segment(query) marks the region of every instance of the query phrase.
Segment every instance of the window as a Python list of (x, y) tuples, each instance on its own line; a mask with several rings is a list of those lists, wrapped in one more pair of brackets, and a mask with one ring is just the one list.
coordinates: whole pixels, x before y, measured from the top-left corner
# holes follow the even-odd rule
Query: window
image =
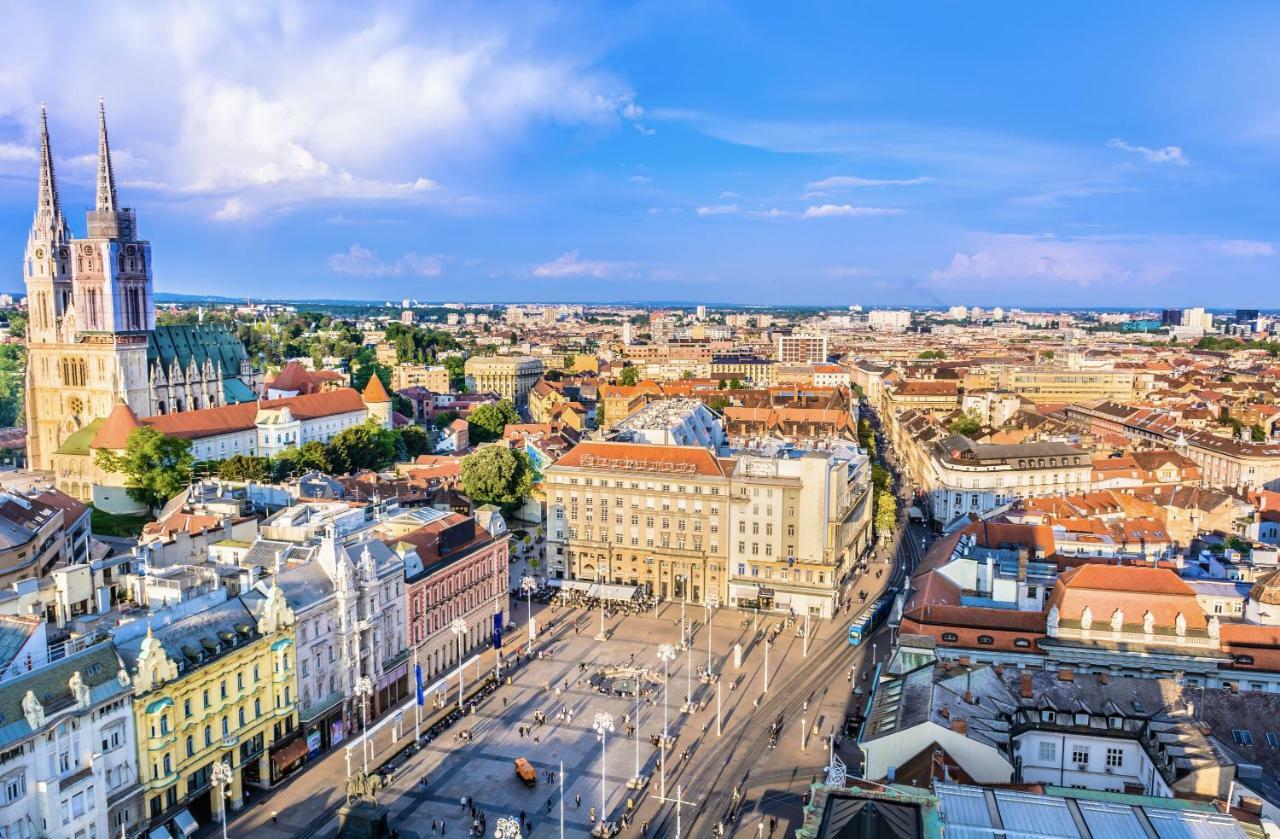
[(958, 634), (951, 632), (944, 632), (941, 637), (944, 642), (953, 643), (958, 641)]
[(1041, 741), (1039, 744), (1039, 760), (1042, 762), (1055, 762), (1057, 758), (1056, 751), (1057, 744), (1052, 741)]
[(1110, 747), (1106, 748), (1105, 765), (1108, 768), (1119, 768), (1123, 766), (1124, 762), (1124, 749), (1117, 747)]
[(1273, 749), (1280, 748), (1280, 739), (1275, 732), (1268, 731), (1264, 733), (1266, 741), (1269, 747)]
[(25, 779), (25, 772), (19, 771), (5, 776), (3, 780), (3, 785), (4, 803), (9, 804), (21, 798), (26, 794)]
[(1082, 765), (1087, 766), (1089, 762), (1089, 747), (1082, 745), (1076, 744), (1072, 746), (1072, 762), (1078, 765)]
[(1029, 639), (1021, 638), (1016, 638), (1014, 641), (1014, 646), (1018, 648), (1027, 648), (1031, 646), (1031, 643)]
[(1240, 730), (1236, 729), (1231, 731), (1233, 739), (1236, 744), (1246, 746), (1253, 746), (1253, 738), (1251, 732), (1247, 730)]
[(977, 637), (977, 642), (981, 645), (994, 645), (994, 637), (987, 635), (981, 635)]

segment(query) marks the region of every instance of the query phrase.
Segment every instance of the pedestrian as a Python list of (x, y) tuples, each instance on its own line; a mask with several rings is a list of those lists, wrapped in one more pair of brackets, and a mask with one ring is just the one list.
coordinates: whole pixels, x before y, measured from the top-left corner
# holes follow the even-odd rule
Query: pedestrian
[(465, 795), (460, 798), (460, 809), (465, 810), (467, 805), (467, 798)]
[(776, 817), (771, 816), (769, 822), (769, 835), (772, 836), (776, 830), (777, 825), (777, 821)]
[(593, 825), (597, 819), (595, 815), (596, 811), (594, 806), (589, 807), (589, 815), (588, 819)]
[(271, 810), (271, 817), (273, 824), (278, 822), (278, 812), (275, 810)]
[(649, 829), (649, 820), (642, 821), (642, 837), (647, 837)]
[(438, 823), (437, 819), (433, 819), (431, 825), (431, 831), (433, 835), (437, 833)]
[(440, 830), (442, 837), (446, 832), (446, 821), (443, 819), (441, 819), (440, 826)]
[(526, 811), (523, 809), (521, 809), (519, 814), (521, 823), (522, 822), (524, 822), (526, 818)]
[(505, 709), (508, 705), (508, 698), (504, 696), (503, 701), (504, 707)]
[(548, 797), (546, 804), (546, 809), (549, 814), (552, 807), (552, 798)]
[(581, 794), (575, 794), (575, 808), (580, 809), (581, 798)]

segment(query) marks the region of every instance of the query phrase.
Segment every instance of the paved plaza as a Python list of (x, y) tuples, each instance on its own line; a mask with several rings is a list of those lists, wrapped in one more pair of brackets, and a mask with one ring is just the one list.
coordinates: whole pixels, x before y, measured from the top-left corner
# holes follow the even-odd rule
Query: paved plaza
[[(391, 825), (404, 837), (438, 835), (467, 836), (472, 824), (471, 810), (460, 803), (466, 796), (486, 819), (486, 836), (493, 836), (498, 817), (526, 817), (525, 836), (560, 836), (560, 788), (564, 787), (564, 836), (587, 836), (601, 809), (601, 745), (593, 728), (598, 713), (612, 716), (613, 732), (608, 734), (604, 810), (616, 822), (633, 804), (631, 826), (623, 835), (640, 836), (643, 822), (651, 822), (650, 836), (674, 836), (676, 788), (687, 805), (680, 810), (686, 837), (695, 808), (724, 811), (725, 791), (740, 783), (744, 793), (736, 835), (768, 835), (771, 817), (780, 837), (798, 823), (802, 795), (828, 764), (829, 734), (839, 731), (854, 699), (847, 671), (864, 665), (869, 649), (849, 650), (844, 644), (848, 613), (835, 622), (813, 622), (809, 656), (805, 657), (800, 620), (786, 627), (783, 615), (754, 615), (724, 608), (713, 619), (711, 669), (720, 675), (721, 737), (716, 732), (716, 687), (697, 678), (708, 665), (706, 611), (692, 604), (685, 610), (693, 644), (669, 661), (669, 731), (674, 741), (667, 754), (665, 802), (655, 739), (663, 727), (662, 663), (657, 655), (660, 644), (680, 644), (680, 604), (667, 602), (651, 613), (607, 619), (609, 641), (599, 642), (600, 613), (533, 603), (534, 614), (542, 631), (535, 648), (545, 652), (515, 669), (511, 679), (460, 721), (408, 760), (378, 800), (389, 808)], [(237, 815), (230, 824), (230, 833), (275, 839), (304, 835), (334, 836), (347, 768), (344, 749), (337, 749)], [(633, 667), (647, 670), (650, 678), (637, 715), (635, 696), (594, 688), (589, 677), (601, 671), (626, 671)], [(379, 765), (413, 737), (412, 706), (401, 722), (399, 744), (393, 747), (389, 724), (376, 731), (371, 748), (371, 766)], [(742, 751), (773, 723), (780, 693), (791, 697), (776, 746), (744, 755)], [(508, 638), (503, 654), (507, 661), (526, 643), (526, 601), (522, 598), (511, 611), (521, 630)], [(755, 629), (781, 628), (769, 652), (769, 695), (764, 694), (764, 649)], [(515, 775), (514, 759), (526, 757), (540, 772), (536, 786), (527, 788)], [(650, 779), (642, 790), (626, 787), (636, 771), (637, 751), (641, 775)], [(838, 752), (853, 766), (856, 753), (847, 739)], [(681, 712), (688, 684), (696, 707), (689, 715)], [(441, 694), (447, 702), (457, 702), (456, 680)], [(483, 674), (493, 668), (491, 651), (477, 665)], [(741, 644), (741, 667), (734, 667), (734, 644)], [(353, 760), (359, 766), (361, 743), (351, 743)], [(725, 774), (709, 774), (704, 763), (713, 761)], [(824, 649), (829, 663), (821, 673), (816, 667)], [(475, 680), (475, 667), (468, 667), (467, 686)], [(546, 724), (535, 724), (535, 712), (546, 716)], [(468, 742), (455, 738), (464, 730), (472, 736)], [(852, 681), (865, 686), (859, 670)]]

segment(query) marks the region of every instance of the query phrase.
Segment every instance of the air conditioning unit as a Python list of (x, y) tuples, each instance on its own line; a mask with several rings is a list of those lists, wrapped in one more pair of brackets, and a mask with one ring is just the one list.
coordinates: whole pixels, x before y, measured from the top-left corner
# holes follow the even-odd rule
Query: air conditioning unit
[(1076, 764), (1078, 771), (1088, 771), (1088, 764), (1084, 762), (1080, 762)]
[(1114, 768), (1110, 766), (1106, 766), (1105, 769), (1105, 773), (1108, 774), (1113, 774), (1114, 770)]

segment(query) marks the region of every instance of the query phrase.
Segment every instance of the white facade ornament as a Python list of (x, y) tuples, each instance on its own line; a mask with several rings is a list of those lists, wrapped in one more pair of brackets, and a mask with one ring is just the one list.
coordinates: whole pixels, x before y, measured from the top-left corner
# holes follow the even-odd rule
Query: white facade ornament
[(258, 622), (258, 631), (264, 635), (271, 635), (294, 624), (295, 620), (294, 613), (287, 603), (282, 589), (277, 585), (273, 585), (268, 592), (263, 608), (263, 612)]
[(1124, 624), (1124, 616), (1123, 611), (1117, 608), (1113, 612), (1111, 616), (1110, 622), (1112, 630), (1116, 632), (1122, 631)]
[(1086, 605), (1082, 612), (1080, 621), (1081, 625), (1081, 628), (1086, 630), (1090, 629), (1093, 621), (1093, 614), (1090, 606)]
[(24, 714), (29, 725), (34, 730), (38, 730), (44, 725), (45, 717), (43, 706), (36, 697), (33, 691), (28, 690), (25, 695), (22, 702), (22, 706)]
[(118, 672), (116, 678), (121, 687), (128, 687), (132, 681), (127, 671), (122, 667)]
[(155, 638), (150, 627), (141, 645), (136, 667), (135, 687), (137, 693), (146, 693), (167, 681), (177, 678), (177, 665), (169, 659), (160, 641)]
[(1186, 617), (1180, 612), (1176, 615), (1175, 622), (1175, 631), (1178, 636), (1185, 636), (1187, 627)]
[(367, 543), (361, 552), (360, 563), (360, 571), (362, 576), (367, 583), (371, 583), (376, 582), (377, 576), (377, 570)]
[(1216, 615), (1210, 618), (1207, 629), (1209, 637), (1216, 639), (1219, 637), (1220, 629), (1220, 621)]
[(1147, 634), (1152, 634), (1154, 631), (1154, 627), (1155, 621), (1154, 616), (1150, 610), (1147, 610), (1143, 617), (1143, 631)]
[(68, 686), (74, 698), (79, 709), (87, 709), (91, 703), (90, 692), (89, 687), (84, 682), (80, 671), (75, 671), (70, 678), (68, 682)]
[(1054, 605), (1049, 610), (1046, 623), (1047, 633), (1050, 637), (1056, 637), (1058, 633), (1058, 629), (1060, 620), (1060, 613), (1058, 607)]

